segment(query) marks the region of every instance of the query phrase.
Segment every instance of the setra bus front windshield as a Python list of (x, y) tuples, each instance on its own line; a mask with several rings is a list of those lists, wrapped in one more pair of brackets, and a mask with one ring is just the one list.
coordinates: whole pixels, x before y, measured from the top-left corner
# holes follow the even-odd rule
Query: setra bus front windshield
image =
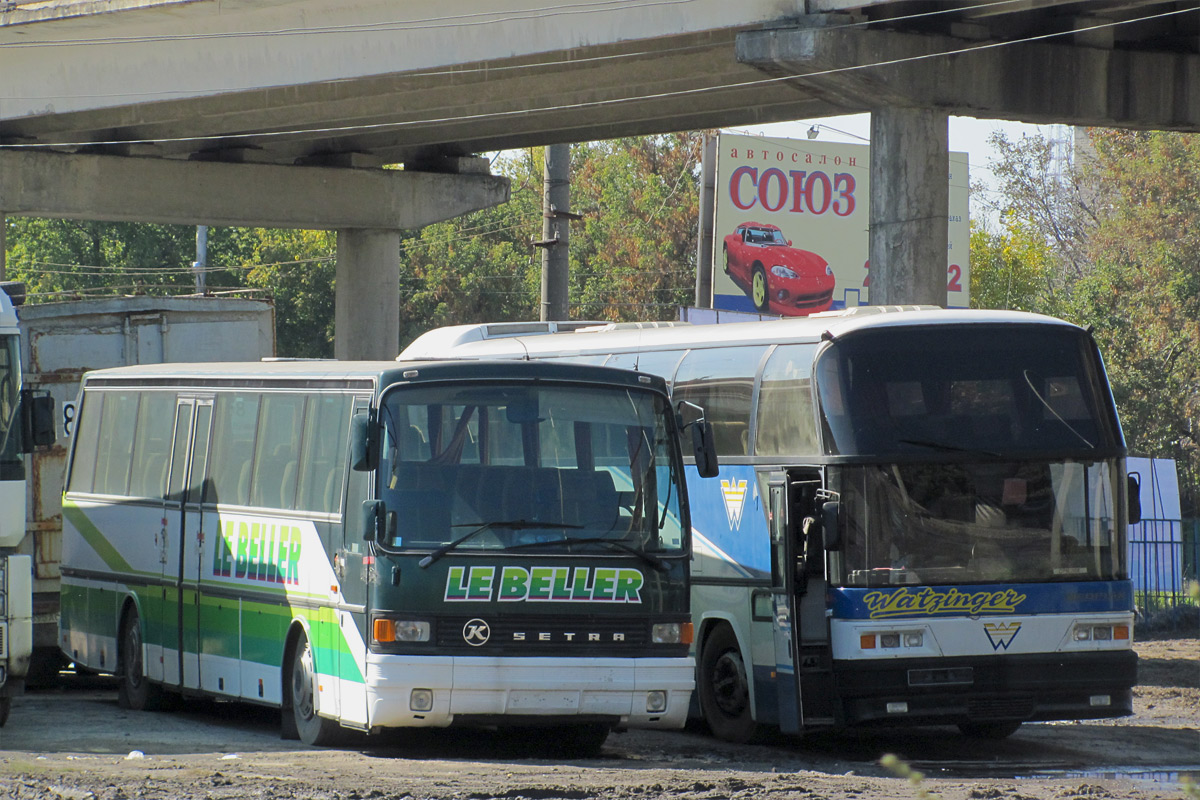
[(18, 337), (14, 335), (0, 336), (0, 480), (20, 480), (25, 476), (21, 451), (21, 428), (19, 415), (20, 385), (21, 379), (20, 370)]
[(680, 514), (679, 473), (668, 423), (669, 406), (664, 398), (647, 391), (521, 383), (452, 384), (398, 388), (385, 395), (380, 412), (382, 427), (378, 495), (384, 502), (388, 523), (379, 545), (389, 550), (483, 550), (516, 549), (526, 552), (677, 555), (687, 548)]
[(843, 546), (838, 580), (845, 585), (869, 586), (898, 583), (999, 582), (1115, 579), (1125, 576), (1120, 476), (1123, 441), (1098, 354), (1085, 332), (1067, 325), (981, 325), (950, 328), (892, 328), (854, 333), (832, 343), (819, 357), (815, 369), (825, 453), (833, 458), (829, 485), (841, 498)]

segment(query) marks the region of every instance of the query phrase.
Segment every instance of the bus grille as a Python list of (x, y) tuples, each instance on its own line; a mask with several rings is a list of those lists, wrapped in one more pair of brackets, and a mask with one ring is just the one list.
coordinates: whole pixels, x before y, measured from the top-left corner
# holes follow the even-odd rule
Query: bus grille
[(1035, 706), (1034, 697), (1027, 695), (1018, 695), (1005, 697), (987, 698), (975, 698), (968, 701), (968, 716), (973, 719), (1026, 719), (1033, 714)]
[[(478, 617), (448, 617), (437, 620), (436, 643), (441, 648), (481, 654), (503, 652), (511, 654), (534, 655), (569, 652), (574, 653), (594, 651), (620, 652), (643, 648), (648, 644), (648, 624), (644, 619), (570, 617), (540, 615), (514, 617), (484, 614)], [(486, 630), (480, 626), (480, 622), (486, 623)]]

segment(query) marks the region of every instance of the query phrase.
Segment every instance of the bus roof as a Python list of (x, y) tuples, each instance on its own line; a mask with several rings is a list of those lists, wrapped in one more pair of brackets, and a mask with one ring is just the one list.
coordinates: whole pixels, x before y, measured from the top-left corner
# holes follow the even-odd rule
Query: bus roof
[(1076, 327), (1070, 323), (1051, 317), (1023, 312), (960, 309), (948, 310), (935, 307), (875, 306), (774, 320), (705, 325), (678, 324), (660, 328), (595, 327), (566, 332), (548, 332), (530, 335), (491, 334), (489, 329), (501, 326), (473, 325), (453, 326), (432, 330), (417, 338), (396, 360), (404, 362), (432, 358), (521, 358), (525, 353), (542, 355), (551, 352), (569, 356), (584, 356), (643, 350), (679, 350), (709, 346), (815, 342), (859, 330), (885, 327), (1036, 324)]
[(260, 362), (216, 362), (147, 364), (90, 371), (84, 375), (84, 386), (216, 385), (263, 386), (276, 382), (294, 385), (298, 382), (360, 382), (383, 386), (394, 384), (440, 380), (547, 380), (649, 388), (666, 393), (665, 382), (661, 377), (629, 370), (587, 365), (540, 362), (515, 362), (511, 360), (471, 361), (432, 360), (399, 364), (395, 361), (265, 360)]

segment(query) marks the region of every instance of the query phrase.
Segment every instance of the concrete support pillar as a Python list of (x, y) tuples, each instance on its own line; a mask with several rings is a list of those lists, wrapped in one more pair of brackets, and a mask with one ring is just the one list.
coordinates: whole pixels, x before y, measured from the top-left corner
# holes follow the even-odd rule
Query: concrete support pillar
[(341, 360), (393, 360), (399, 352), (399, 268), (400, 234), (398, 230), (358, 229), (340, 229), (337, 233), (337, 262), (335, 280), (335, 357)]
[(948, 115), (936, 110), (892, 107), (871, 112), (870, 213), (869, 254), (870, 266), (870, 303), (874, 305), (914, 304), (946, 305), (948, 182)]

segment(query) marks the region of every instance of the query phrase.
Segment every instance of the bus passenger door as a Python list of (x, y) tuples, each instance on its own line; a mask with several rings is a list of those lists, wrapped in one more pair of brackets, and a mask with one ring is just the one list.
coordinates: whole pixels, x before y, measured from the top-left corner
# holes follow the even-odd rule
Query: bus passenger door
[(200, 604), (202, 597), (200, 582), (201, 568), (207, 528), (215, 528), (216, 516), (215, 509), (205, 515), (205, 493), (208, 456), (210, 451), (210, 432), (213, 409), (212, 399), (197, 399), (194, 416), (189, 473), (186, 490), (180, 571), (183, 600), (181, 608), (181, 670), (184, 688), (200, 688)]
[(803, 710), (799, 701), (799, 689), (794, 661), (794, 611), (790, 589), (793, 582), (793, 537), (788, 535), (790, 528), (787, 477), (781, 473), (773, 473), (768, 480), (768, 520), (771, 548), (771, 603), (775, 658), (774, 665), (775, 684), (780, 728), (783, 733), (799, 732), (803, 726)]
[(805, 727), (832, 725), (835, 721), (835, 686), (833, 680), (827, 601), (824, 540), (820, 525), (822, 504), (828, 498), (823, 491), (824, 484), (819, 469), (792, 469), (789, 474), (788, 507), (792, 525), (789, 537), (791, 573), (790, 577), (794, 630), (793, 643), (795, 647), (794, 660), (803, 712), (802, 723)]
[(212, 405), (211, 400), (199, 401), (194, 398), (180, 398), (176, 403), (175, 428), (164, 515), (164, 539), (161, 557), (164, 594), (161, 622), (164, 643), (162, 677), (165, 684), (191, 688), (199, 687), (199, 673), (197, 656), (198, 606), (198, 575), (202, 489), (207, 460)]
[[(337, 661), (340, 711), (343, 723), (365, 725), (367, 721), (367, 704), (365, 680), (367, 629), (368, 588), (376, 568), (374, 549), (364, 538), (361, 522), (361, 509), (364, 501), (368, 499), (370, 479), (375, 474), (348, 470), (343, 520), (340, 533), (335, 531), (332, 541), (335, 573), (340, 587), (340, 596), (335, 614), (337, 619), (336, 635), (340, 636), (340, 641), (328, 643), (339, 656)], [(368, 413), (369, 399), (359, 398), (354, 402), (353, 414)], [(391, 569), (381, 579), (392, 581)]]

